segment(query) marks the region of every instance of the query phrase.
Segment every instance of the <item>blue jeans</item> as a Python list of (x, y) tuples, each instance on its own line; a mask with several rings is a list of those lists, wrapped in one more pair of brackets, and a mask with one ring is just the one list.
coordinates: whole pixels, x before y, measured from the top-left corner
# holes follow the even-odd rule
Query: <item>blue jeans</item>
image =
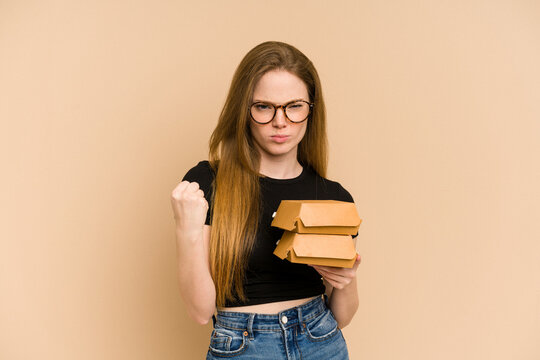
[(214, 326), (206, 359), (261, 359), (268, 360), (279, 359), (296, 360), (300, 359), (311, 360), (349, 360), (345, 339), (322, 295), (304, 304), (282, 311), (277, 314), (262, 314), (218, 311), (217, 316), (214, 320)]

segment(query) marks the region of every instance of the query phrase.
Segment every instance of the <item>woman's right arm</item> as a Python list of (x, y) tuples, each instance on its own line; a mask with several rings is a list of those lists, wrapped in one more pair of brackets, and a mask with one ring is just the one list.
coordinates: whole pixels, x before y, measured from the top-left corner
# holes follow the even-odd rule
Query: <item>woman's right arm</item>
[(185, 303), (189, 314), (196, 322), (203, 325), (208, 323), (215, 311), (215, 286), (211, 275), (209, 263), (209, 245), (211, 226), (205, 224), (206, 214), (208, 210), (208, 204), (204, 196), (203, 191), (199, 189), (199, 185), (195, 182), (182, 181), (173, 191), (171, 195), (171, 201), (176, 222), (176, 233), (178, 268), (178, 276), (181, 296)]

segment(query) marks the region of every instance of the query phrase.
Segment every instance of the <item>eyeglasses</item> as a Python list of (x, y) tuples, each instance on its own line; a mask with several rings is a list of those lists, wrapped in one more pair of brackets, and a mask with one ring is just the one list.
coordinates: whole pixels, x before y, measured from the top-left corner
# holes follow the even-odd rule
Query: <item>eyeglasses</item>
[(266, 124), (270, 122), (274, 119), (277, 109), (280, 108), (283, 110), (285, 115), (288, 120), (294, 123), (300, 123), (306, 120), (313, 108), (313, 104), (303, 100), (295, 100), (280, 106), (264, 102), (256, 102), (251, 105), (249, 109), (251, 117), (254, 121), (260, 124)]

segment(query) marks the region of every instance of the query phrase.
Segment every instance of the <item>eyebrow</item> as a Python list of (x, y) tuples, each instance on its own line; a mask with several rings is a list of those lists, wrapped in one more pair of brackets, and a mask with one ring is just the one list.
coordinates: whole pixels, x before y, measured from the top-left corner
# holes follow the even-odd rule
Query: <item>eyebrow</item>
[[(254, 103), (261, 102), (268, 103), (273, 105), (277, 105), (277, 104), (266, 100), (258, 99), (254, 99), (253, 101)], [(309, 101), (302, 98), (296, 98), (298, 99), (293, 99), (285, 102), (282, 104), (286, 104), (297, 101), (304, 101), (309, 102)]]

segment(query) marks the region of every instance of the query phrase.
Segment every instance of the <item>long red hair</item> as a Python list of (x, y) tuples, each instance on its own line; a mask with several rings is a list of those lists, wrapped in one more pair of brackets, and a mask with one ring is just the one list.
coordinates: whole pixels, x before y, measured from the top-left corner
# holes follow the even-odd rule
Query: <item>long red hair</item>
[(287, 71), (299, 77), (307, 87), (310, 101), (314, 103), (305, 134), (298, 148), (298, 161), (304, 166), (310, 166), (321, 176), (326, 176), (327, 160), (326, 114), (319, 76), (312, 62), (296, 48), (283, 42), (269, 41), (258, 45), (248, 52), (235, 71), (228, 94), (217, 125), (211, 136), (209, 144), (209, 157), (211, 165), (216, 173), (211, 213), (212, 219), (212, 227), (210, 245), (210, 264), (212, 276), (216, 287), (216, 304), (223, 307), (227, 301), (246, 300), (243, 285), (248, 257), (255, 241), (261, 204), (259, 182), (259, 155), (254, 145), (249, 126), (250, 116), (248, 111), (256, 83), (266, 72), (278, 69)]

